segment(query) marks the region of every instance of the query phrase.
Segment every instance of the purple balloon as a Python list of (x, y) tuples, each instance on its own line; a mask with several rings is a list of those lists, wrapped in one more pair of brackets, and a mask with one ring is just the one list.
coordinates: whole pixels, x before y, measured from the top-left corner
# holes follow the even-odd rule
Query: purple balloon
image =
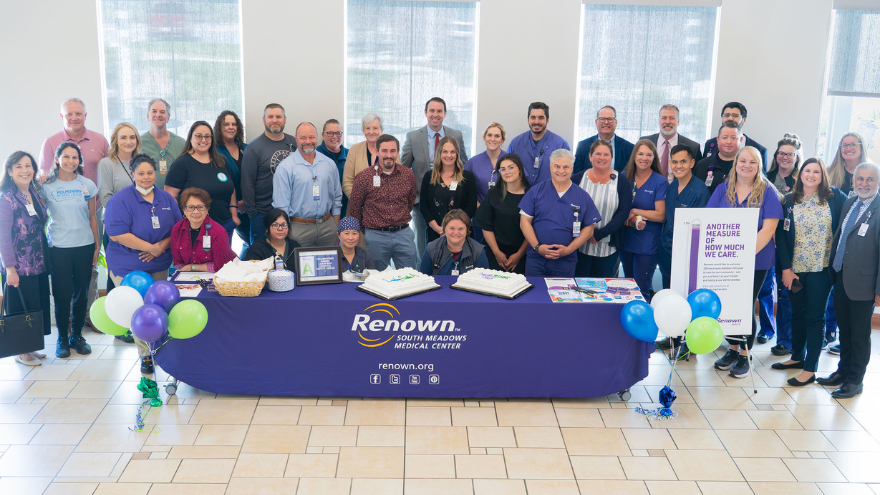
[(168, 317), (166, 312), (159, 306), (155, 304), (145, 304), (137, 309), (132, 316), (131, 325), (131, 333), (138, 339), (144, 342), (154, 342), (159, 340), (164, 334), (168, 327)]
[(144, 303), (158, 305), (167, 313), (181, 300), (180, 291), (174, 283), (167, 281), (156, 281), (148, 289), (144, 298)]

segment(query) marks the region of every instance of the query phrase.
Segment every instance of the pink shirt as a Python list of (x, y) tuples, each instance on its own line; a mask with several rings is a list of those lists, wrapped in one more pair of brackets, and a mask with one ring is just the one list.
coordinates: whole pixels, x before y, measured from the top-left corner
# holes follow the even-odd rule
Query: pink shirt
[(106, 138), (101, 134), (84, 128), (82, 139), (76, 140), (70, 137), (66, 130), (62, 129), (60, 132), (49, 137), (44, 141), (39, 158), (39, 167), (41, 171), (48, 172), (54, 165), (54, 158), (57, 147), (64, 142), (73, 142), (81, 148), (84, 168), (84, 176), (97, 184), (97, 166), (99, 161), (108, 155), (109, 144)]

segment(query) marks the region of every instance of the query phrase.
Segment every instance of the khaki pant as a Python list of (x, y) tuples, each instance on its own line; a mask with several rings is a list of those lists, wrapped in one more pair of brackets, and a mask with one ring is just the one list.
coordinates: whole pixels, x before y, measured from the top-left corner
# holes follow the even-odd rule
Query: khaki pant
[(291, 221), (290, 228), (289, 237), (299, 243), (301, 247), (332, 247), (338, 245), (337, 230), (338, 223), (332, 216), (328, 219), (320, 223), (302, 223)]
[[(150, 353), (148, 344), (135, 338), (135, 342), (140, 356), (143, 357), (152, 355)], [(163, 280), (167, 280), (168, 276), (168, 269), (160, 272), (149, 273), (156, 281)], [(116, 286), (120, 288), (123, 277), (116, 276), (112, 271), (108, 271), (108, 275), (113, 281)]]

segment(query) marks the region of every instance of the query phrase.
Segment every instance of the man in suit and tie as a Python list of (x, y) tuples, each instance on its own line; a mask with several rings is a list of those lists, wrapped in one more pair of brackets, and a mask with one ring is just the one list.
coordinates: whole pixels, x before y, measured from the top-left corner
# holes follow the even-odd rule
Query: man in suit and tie
[(619, 172), (623, 171), (632, 153), (634, 145), (621, 137), (615, 135), (617, 123), (616, 110), (613, 106), (607, 105), (598, 110), (595, 122), (598, 134), (578, 142), (573, 174), (577, 174), (592, 167), (589, 158), (589, 151), (592, 144), (597, 138), (611, 142), (614, 159), (614, 169)]
[(665, 104), (660, 108), (659, 116), (660, 132), (655, 134), (641, 137), (640, 139), (648, 139), (655, 143), (658, 151), (662, 173), (668, 177), (671, 183), (673, 177), (669, 168), (669, 157), (671, 149), (678, 144), (685, 144), (691, 147), (694, 153), (694, 158), (698, 163), (702, 158), (702, 154), (698, 143), (684, 136), (678, 134), (677, 130), (679, 123), (679, 110), (677, 106), (670, 104)]
[(445, 102), (441, 97), (433, 97), (425, 104), (425, 115), (428, 122), (426, 126), (407, 133), (401, 156), (401, 164), (413, 170), (417, 189), (416, 202), (412, 211), (412, 215), (415, 231), (417, 250), (419, 256), (424, 252), (426, 245), (425, 233), (426, 225), (419, 208), (419, 199), (420, 189), (424, 174), (432, 170), (435, 156), (435, 150), (442, 138), (449, 136), (457, 141), (461, 153), (460, 160), (465, 164), (468, 160), (461, 132), (443, 125), (447, 110)]
[(833, 238), (830, 263), (834, 277), (833, 301), (839, 329), (840, 349), (840, 359), (837, 370), (828, 377), (817, 379), (818, 383), (824, 386), (839, 385), (831, 394), (835, 399), (851, 398), (863, 391), (862, 383), (871, 354), (871, 320), (875, 306), (880, 304), (880, 201), (877, 197), (880, 167), (872, 163), (862, 163), (856, 167), (853, 176), (853, 189), (858, 195), (848, 199), (843, 206), (844, 219)]
[[(727, 122), (734, 122), (741, 131), (747, 119), (747, 110), (745, 106), (738, 102), (730, 102), (725, 104), (721, 112), (722, 126)], [(761, 156), (764, 161), (764, 169), (767, 170), (768, 166), (768, 160), (766, 148), (746, 135), (741, 133), (739, 148), (747, 146), (755, 147), (759, 151)], [(703, 150), (706, 158), (718, 152), (717, 136), (706, 141)]]

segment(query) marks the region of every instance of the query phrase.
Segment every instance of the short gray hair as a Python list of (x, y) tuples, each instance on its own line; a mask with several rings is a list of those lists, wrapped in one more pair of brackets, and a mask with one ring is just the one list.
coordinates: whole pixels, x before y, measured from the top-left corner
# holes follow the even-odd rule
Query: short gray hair
[(66, 107), (69, 102), (76, 102), (80, 103), (83, 107), (83, 112), (87, 114), (86, 105), (82, 99), (76, 97), (72, 97), (65, 100), (61, 103), (60, 110), (62, 114), (66, 112)]
[(550, 155), (549, 163), (552, 164), (559, 159), (563, 158), (567, 158), (571, 159), (573, 164), (575, 157), (573, 153), (569, 150), (562, 148), (553, 151)]
[(161, 98), (155, 98), (151, 100), (150, 101), (148, 105), (148, 111), (152, 106), (153, 104), (160, 101), (166, 106), (166, 112), (170, 112), (170, 108), (171, 110), (170, 104), (165, 100)]
[(853, 178), (857, 174), (860, 169), (867, 168), (871, 169), (880, 179), (880, 166), (872, 162), (862, 162), (857, 166), (853, 172)]
[(660, 111), (661, 112), (664, 110), (675, 110), (677, 120), (680, 116), (680, 111), (679, 109), (676, 105), (672, 104), (663, 104), (665, 105), (661, 106)]
[(364, 115), (362, 119), (362, 129), (375, 120), (379, 121), (380, 130), (384, 130), (383, 119), (378, 115), (374, 113), (369, 113)]
[(609, 109), (613, 112), (615, 121), (617, 116), (617, 115), (615, 107), (614, 107), (610, 105), (605, 105), (598, 110), (596, 114), (596, 117), (598, 120), (599, 116), (599, 112), (604, 109)]

